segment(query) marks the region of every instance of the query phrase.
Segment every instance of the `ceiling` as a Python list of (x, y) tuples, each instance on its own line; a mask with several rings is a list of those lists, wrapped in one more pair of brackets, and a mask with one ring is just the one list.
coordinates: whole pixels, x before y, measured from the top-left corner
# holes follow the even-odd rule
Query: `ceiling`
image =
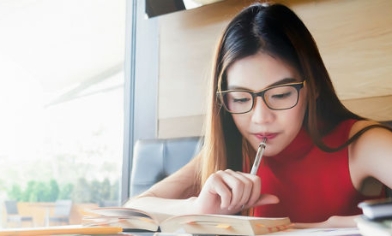
[(8, 74), (1, 73), (7, 69), (0, 70), (0, 79), (15, 79), (19, 75), (28, 75), (29, 79), (36, 80), (44, 93), (49, 95), (53, 98), (63, 96), (71, 91), (79, 91), (122, 71), (122, 67), (124, 59), (125, 23), (125, 0), (0, 0), (0, 62), (12, 63), (19, 71), (15, 73), (8, 70)]

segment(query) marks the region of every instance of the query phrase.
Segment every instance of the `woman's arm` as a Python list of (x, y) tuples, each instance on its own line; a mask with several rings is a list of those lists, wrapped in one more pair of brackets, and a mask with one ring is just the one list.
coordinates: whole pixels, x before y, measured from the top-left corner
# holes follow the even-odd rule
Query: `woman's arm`
[[(392, 132), (386, 129), (380, 128), (374, 128), (367, 131), (357, 140), (349, 146), (349, 154), (350, 172), (353, 183), (356, 189), (366, 195), (378, 195), (382, 185), (392, 188), (392, 176), (390, 172), (392, 164)], [(355, 123), (350, 133), (353, 134), (361, 129), (375, 123), (370, 121), (360, 121)]]
[(356, 227), (356, 222), (353, 220), (358, 217), (359, 217), (359, 215), (356, 215), (352, 216), (331, 216), (327, 221), (314, 223), (294, 223), (294, 227), (297, 228), (349, 228)]
[(124, 207), (129, 207), (141, 209), (147, 211), (153, 211), (173, 214), (180, 213), (186, 213), (188, 210), (192, 196), (196, 196), (198, 187), (197, 171), (199, 158), (197, 156), (179, 170), (152, 186), (152, 187), (145, 192), (128, 200), (124, 205)]
[[(386, 129), (380, 128), (374, 128), (367, 131), (349, 146), (349, 160), (350, 172), (354, 187), (365, 195), (379, 195), (383, 185), (385, 185), (392, 189), (392, 176), (390, 172), (392, 165), (392, 132)], [(322, 227), (320, 228), (337, 227), (356, 227), (356, 224), (354, 220), (358, 215), (352, 216), (332, 216), (327, 220), (323, 222), (313, 223), (296, 223), (295, 227), (299, 228)], [(356, 133), (361, 129), (370, 125), (378, 123), (371, 121), (358, 121), (353, 126), (350, 133), (350, 137)]]
[[(392, 175), (389, 173), (392, 166), (392, 132), (386, 129), (380, 128), (374, 128), (367, 131), (349, 146), (349, 163), (350, 173), (353, 184), (354, 187), (365, 195), (379, 195), (383, 185), (385, 185), (392, 189)], [(358, 215), (354, 216), (332, 216), (327, 221), (316, 223), (296, 223), (295, 226), (299, 228), (320, 227), (355, 227), (356, 225), (354, 220)], [(350, 133), (350, 137), (363, 128), (376, 123), (372, 121), (358, 121), (353, 126)]]
[(159, 212), (169, 214), (195, 214), (199, 213), (224, 214), (235, 214), (242, 210), (256, 205), (277, 203), (278, 199), (274, 196), (270, 195), (260, 195), (261, 182), (258, 176), (230, 170), (218, 171), (210, 176), (199, 193), (199, 189), (198, 173), (200, 160), (197, 157), (178, 171), (151, 187), (150, 189), (138, 196), (130, 199), (123, 207), (129, 207), (136, 208), (147, 211)]

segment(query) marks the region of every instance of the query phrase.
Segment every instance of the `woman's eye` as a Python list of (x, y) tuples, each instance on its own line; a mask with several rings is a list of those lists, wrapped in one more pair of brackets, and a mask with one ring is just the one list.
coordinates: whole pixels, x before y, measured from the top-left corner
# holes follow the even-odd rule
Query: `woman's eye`
[(233, 98), (233, 102), (236, 103), (244, 103), (250, 101), (250, 99), (248, 98)]
[(276, 94), (272, 95), (272, 98), (275, 99), (283, 99), (288, 98), (293, 94), (290, 92), (286, 92), (288, 93), (284, 93)]

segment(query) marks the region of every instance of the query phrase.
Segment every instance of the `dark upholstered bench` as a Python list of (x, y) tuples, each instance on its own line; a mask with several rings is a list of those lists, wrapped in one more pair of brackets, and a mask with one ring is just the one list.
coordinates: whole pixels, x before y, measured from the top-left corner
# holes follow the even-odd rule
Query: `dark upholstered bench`
[(158, 139), (138, 140), (135, 144), (133, 156), (130, 185), (130, 196), (132, 197), (141, 193), (149, 188), (155, 183), (176, 171), (187, 163), (197, 154), (201, 147), (202, 139), (201, 137), (186, 137), (182, 138)]

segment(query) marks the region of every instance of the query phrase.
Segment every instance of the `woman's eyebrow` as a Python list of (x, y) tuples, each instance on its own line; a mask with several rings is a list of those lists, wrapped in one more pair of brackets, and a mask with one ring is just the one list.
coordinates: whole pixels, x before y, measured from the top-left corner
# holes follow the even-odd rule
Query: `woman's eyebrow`
[[(294, 78), (285, 78), (268, 85), (268, 86), (264, 88), (266, 88), (279, 85), (290, 83), (300, 82), (300, 81)], [(232, 86), (228, 86), (228, 90), (237, 90), (235, 89), (242, 90), (252, 90), (252, 89), (239, 86), (234, 85)]]
[(301, 82), (294, 78), (285, 78), (283, 79), (278, 81), (267, 86), (268, 87), (280, 85), (290, 83)]

